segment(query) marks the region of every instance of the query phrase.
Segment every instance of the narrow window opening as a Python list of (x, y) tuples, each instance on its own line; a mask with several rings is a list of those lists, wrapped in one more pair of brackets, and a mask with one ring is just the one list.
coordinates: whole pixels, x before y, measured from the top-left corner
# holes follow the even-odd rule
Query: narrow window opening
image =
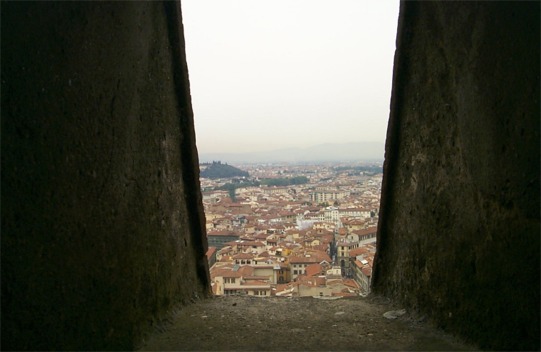
[[(327, 1), (206, 1), (184, 0), (182, 5), (187, 57), (201, 174), (201, 185), (207, 222), (208, 254), (212, 288), (215, 295), (244, 294), (258, 296), (300, 296), (365, 295), (369, 293), (379, 210), (384, 146), (390, 103), (392, 72), (399, 2)], [(235, 272), (236, 283), (223, 278)]]

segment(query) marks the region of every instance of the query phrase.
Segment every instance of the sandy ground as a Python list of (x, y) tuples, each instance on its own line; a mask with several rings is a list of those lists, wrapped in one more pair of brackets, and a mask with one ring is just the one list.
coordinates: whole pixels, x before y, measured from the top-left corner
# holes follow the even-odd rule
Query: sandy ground
[(306, 351), (354, 351), (365, 350), (470, 351), (475, 349), (436, 329), (408, 313), (393, 319), (387, 319), (383, 313), (401, 308), (392, 306), (386, 301), (377, 297), (365, 298), (347, 298), (336, 300), (323, 300), (311, 298), (263, 298), (230, 296), (208, 299), (180, 309), (158, 327), (155, 332), (146, 339), (140, 350), (182, 350), (193, 351), (222, 350), (283, 351), (287, 350)]

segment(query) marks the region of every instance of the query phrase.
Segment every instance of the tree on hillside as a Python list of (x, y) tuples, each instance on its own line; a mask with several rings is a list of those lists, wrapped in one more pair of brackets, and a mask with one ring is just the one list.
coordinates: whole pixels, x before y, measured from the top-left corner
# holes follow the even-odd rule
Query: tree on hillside
[(230, 165), (226, 164), (222, 164), (221, 161), (212, 161), (214, 162), (205, 169), (201, 171), (201, 177), (206, 178), (215, 179), (219, 178), (242, 177), (249, 177), (249, 173)]

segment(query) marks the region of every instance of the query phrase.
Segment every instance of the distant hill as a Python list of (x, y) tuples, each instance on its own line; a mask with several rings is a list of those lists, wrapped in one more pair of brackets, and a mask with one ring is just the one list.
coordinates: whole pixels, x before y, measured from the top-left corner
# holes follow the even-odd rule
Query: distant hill
[(227, 164), (227, 163), (223, 164), (219, 161), (214, 161), (206, 165), (209, 165), (201, 171), (200, 176), (204, 178), (216, 179), (219, 178), (242, 177), (248, 177), (249, 173), (233, 166)]
[(202, 162), (208, 162), (214, 160), (222, 160), (233, 163), (280, 162), (308, 162), (351, 161), (382, 161), (384, 157), (384, 143), (378, 142), (360, 142), (358, 143), (330, 144), (323, 144), (305, 148), (292, 148), (261, 152), (231, 153), (201, 153), (198, 159)]

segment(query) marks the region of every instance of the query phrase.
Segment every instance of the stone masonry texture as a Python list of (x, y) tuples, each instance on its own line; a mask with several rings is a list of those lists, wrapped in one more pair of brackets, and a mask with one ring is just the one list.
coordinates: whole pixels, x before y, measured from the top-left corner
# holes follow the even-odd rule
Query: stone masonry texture
[(539, 2), (403, 2), (401, 8), (390, 117), (387, 140), (377, 254), (375, 262), (374, 290), (427, 314), (440, 326), (479, 344), (481, 348), (504, 350), (539, 350), (540, 279), (539, 134), (540, 113), (539, 68)]
[(206, 267), (202, 205), (199, 197), (197, 160), (181, 27), (179, 4), (175, 2), (48, 2), (2, 2), (1, 20), (2, 72), (2, 341), (2, 350), (81, 350), (132, 349), (142, 333), (174, 305), (185, 303), (208, 294), (208, 271)]

